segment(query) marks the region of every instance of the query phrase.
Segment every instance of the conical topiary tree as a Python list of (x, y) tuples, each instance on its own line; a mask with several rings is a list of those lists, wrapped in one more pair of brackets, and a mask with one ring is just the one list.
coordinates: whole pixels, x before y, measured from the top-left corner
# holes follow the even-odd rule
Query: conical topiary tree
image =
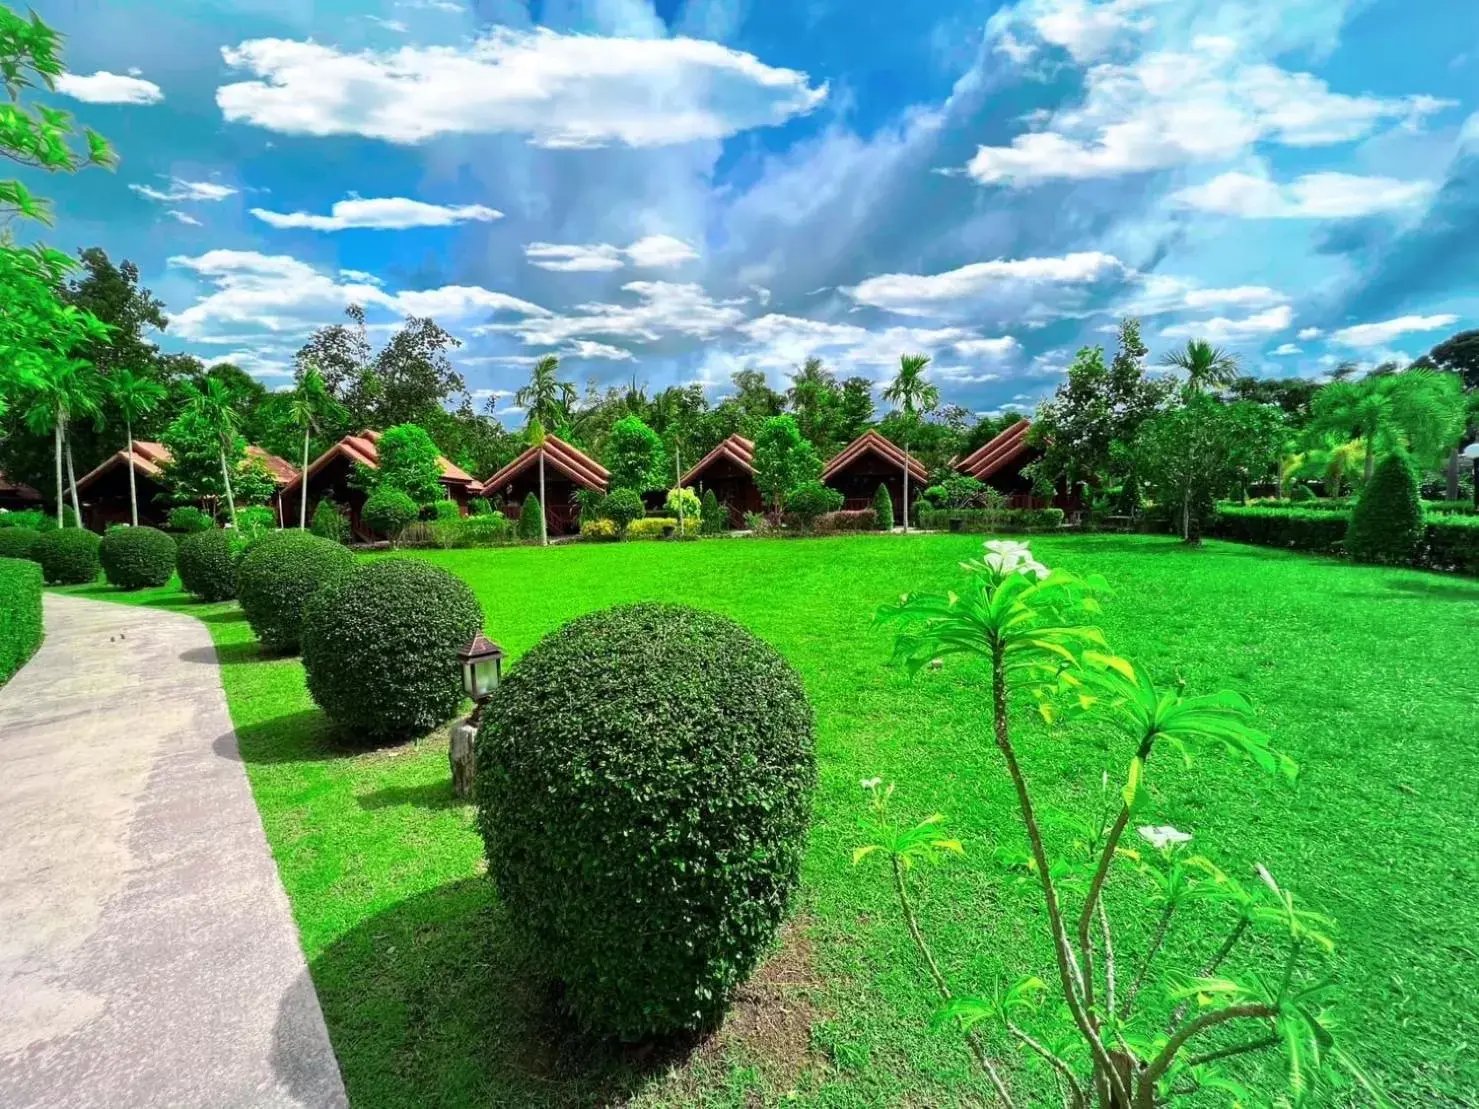
[(1378, 466), (1364, 489), (1353, 513), (1346, 539), (1346, 548), (1358, 561), (1380, 563), (1406, 563), (1411, 561), (1424, 531), (1424, 522), (1417, 478), (1410, 463), (1404, 455), (1397, 454), (1389, 457)]
[(520, 539), (529, 540), (540, 539), (544, 533), (544, 520), (542, 507), (536, 494), (531, 491), (524, 500), (518, 521), (517, 534)]
[(881, 483), (878, 487), (875, 495), (873, 505), (877, 518), (877, 529), (882, 530), (888, 530), (893, 527), (894, 517), (894, 509), (892, 499), (887, 485)]
[(701, 511), (701, 533), (706, 534), (716, 534), (726, 529), (728, 513), (720, 507), (716, 494), (712, 489), (708, 489), (703, 496)]

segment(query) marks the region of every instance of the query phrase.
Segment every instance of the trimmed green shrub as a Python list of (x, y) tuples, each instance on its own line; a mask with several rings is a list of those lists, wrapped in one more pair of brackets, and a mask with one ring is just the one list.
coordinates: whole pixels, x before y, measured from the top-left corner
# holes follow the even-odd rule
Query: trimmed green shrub
[(440, 521), (457, 520), (462, 518), (461, 510), (457, 502), (447, 499), (432, 502), (423, 507), (423, 514), (428, 520)]
[(612, 521), (620, 531), (625, 532), (631, 523), (645, 517), (645, 506), (641, 497), (634, 489), (620, 488), (612, 491), (602, 502), (599, 510), (601, 517)]
[(682, 519), (685, 531), (697, 533), (701, 530), (702, 502), (692, 487), (669, 489), (665, 499), (665, 509), (666, 515)]
[(318, 503), (312, 516), (309, 530), (315, 536), (342, 544), (348, 543), (351, 538), (351, 524), (341, 509), (333, 501), (325, 499)]
[(873, 505), (876, 516), (876, 526), (881, 530), (888, 530), (894, 526), (895, 514), (891, 494), (886, 484), (880, 484), (875, 494)]
[(355, 556), (341, 545), (314, 535), (306, 535), (298, 531), (275, 532), (269, 541), (254, 544), (242, 557), (237, 574), (237, 594), (243, 613), (263, 647), (271, 651), (296, 651), (299, 646), (305, 605), (310, 597), (325, 585), (349, 573), (355, 566)]
[(31, 560), (0, 557), (0, 685), (4, 684), (35, 652), (43, 639), (43, 619), (42, 608), (43, 582), (41, 566)]
[(0, 529), (23, 528), (37, 531), (42, 530), (42, 522), (46, 514), (43, 509), (30, 509), (15, 511), (0, 511)]
[(787, 512), (804, 528), (811, 529), (822, 515), (839, 511), (845, 501), (842, 494), (817, 480), (809, 480), (801, 483), (790, 490), (786, 497)]
[(1422, 564), (1435, 569), (1452, 570), (1472, 575), (1479, 574), (1479, 516), (1467, 515), (1436, 515), (1428, 518), (1420, 555)]
[(172, 531), (191, 534), (216, 528), (216, 523), (213, 517), (196, 506), (190, 505), (183, 505), (170, 509), (166, 519), (166, 527)]
[(678, 526), (678, 519), (669, 517), (646, 517), (629, 523), (624, 533), (625, 538), (632, 540), (645, 540), (665, 538), (676, 533)]
[(713, 490), (709, 488), (704, 494), (701, 505), (701, 533), (712, 535), (728, 530), (729, 522), (729, 515), (726, 509), (721, 508), (716, 495)]
[(1462, 516), (1479, 515), (1479, 508), (1472, 500), (1466, 499), (1458, 500), (1436, 500), (1423, 502), (1423, 510), (1425, 515), (1457, 515)]
[(494, 510), (490, 501), (484, 497), (474, 497), (469, 500), (468, 507), (469, 516), (478, 516), (491, 515)]
[(263, 505), (253, 505), (239, 508), (237, 512), (236, 529), (243, 537), (253, 537), (277, 528), (277, 516), (270, 507)]
[(531, 491), (524, 500), (517, 523), (517, 537), (524, 540), (540, 539), (543, 534), (543, 510), (537, 496)]
[(499, 512), (485, 515), (434, 521), (421, 525), (427, 529), (427, 545), (441, 549), (451, 549), (493, 546), (513, 542), (515, 537), (513, 523)]
[(85, 529), (69, 527), (42, 532), (33, 549), (33, 559), (40, 563), (45, 581), (49, 584), (90, 584), (97, 579), (100, 569), (99, 553), (100, 537)]
[(1423, 536), (1424, 524), (1417, 479), (1410, 463), (1405, 457), (1394, 455), (1382, 461), (1362, 493), (1351, 516), (1350, 526), (1346, 536), (1346, 548), (1353, 557), (1362, 562), (1401, 564), (1411, 561)]
[(237, 562), (241, 554), (241, 540), (222, 529), (213, 529), (185, 536), (178, 545), (177, 567), (184, 589), (202, 601), (213, 602), (228, 600), (235, 597)]
[[(56, 531), (58, 527), (54, 510), (34, 510), (40, 513), (34, 525), (39, 532)], [(64, 506), (63, 515), (63, 527), (70, 529), (78, 528), (77, 516), (70, 504)]]
[(681, 606), (650, 603), (613, 608), (576, 619), (542, 639), (519, 663), (486, 708), (476, 743), (478, 820), (501, 901), (565, 989), (564, 998), (587, 1029), (631, 1039), (713, 1026), (774, 935), (797, 884), (816, 776), (812, 710), (797, 673), (774, 649), (728, 617)]
[(1061, 527), (1065, 518), (1064, 510), (1053, 507), (1038, 509), (929, 509), (916, 502), (916, 523), (919, 528), (931, 530), (952, 530), (953, 521), (961, 521), (953, 530), (971, 533), (994, 533), (1051, 530)]
[(330, 718), (342, 728), (374, 741), (423, 735), (452, 717), (464, 699), (460, 665), (455, 654), (483, 629), (483, 613), (469, 586), (450, 572), (417, 559), (393, 558), (360, 564), (349, 574), (335, 578), (309, 600), (303, 617), (302, 654), (309, 693)]
[(32, 528), (22, 527), (0, 527), (0, 558), (23, 559), (34, 560), (35, 547), (42, 533)]
[(1240, 542), (1327, 554), (1339, 552), (1346, 536), (1348, 519), (1346, 514), (1308, 508), (1279, 508), (1258, 506), (1218, 505), (1209, 523), (1209, 532), (1214, 536)]
[(827, 534), (845, 532), (878, 531), (876, 510), (872, 508), (867, 509), (839, 511), (827, 513), (817, 518), (813, 529), (819, 534)]
[(583, 521), (580, 526), (580, 535), (583, 540), (599, 542), (610, 542), (620, 540), (622, 536), (614, 521), (607, 519), (595, 519)]
[(364, 523), (377, 534), (393, 541), (410, 524), (419, 518), (419, 511), (416, 505), (406, 493), (388, 486), (381, 486), (368, 497), (361, 514)]
[(175, 571), (177, 548), (176, 540), (163, 531), (150, 527), (117, 526), (109, 529), (101, 539), (98, 550), (99, 560), (108, 584), (127, 590), (162, 586), (168, 582)]

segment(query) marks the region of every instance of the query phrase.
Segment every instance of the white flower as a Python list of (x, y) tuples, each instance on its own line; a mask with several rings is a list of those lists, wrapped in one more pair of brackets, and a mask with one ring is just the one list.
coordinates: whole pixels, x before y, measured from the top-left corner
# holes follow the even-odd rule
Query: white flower
[(1191, 834), (1182, 832), (1171, 826), (1143, 826), (1138, 829), (1139, 835), (1159, 850), (1182, 845), (1193, 839)]
[(1019, 559), (1032, 557), (1028, 543), (1008, 540), (988, 540), (984, 545), (986, 550), (994, 553)]
[(863, 780), (859, 783), (864, 790), (875, 790), (882, 782), (882, 777), (876, 777)]
[(1050, 571), (1045, 565), (1033, 558), (1029, 545), (1023, 542), (1007, 540), (991, 540), (983, 544), (989, 553), (983, 558), (984, 565), (1001, 577), (1017, 573), (1033, 575), (1042, 580), (1049, 576)]

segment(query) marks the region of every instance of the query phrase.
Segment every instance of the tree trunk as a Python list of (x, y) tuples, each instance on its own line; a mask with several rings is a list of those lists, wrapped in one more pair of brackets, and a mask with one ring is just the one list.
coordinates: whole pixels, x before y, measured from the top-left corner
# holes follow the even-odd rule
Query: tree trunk
[(307, 482), (308, 478), (309, 451), (310, 443), (310, 429), (305, 428), (303, 455), (303, 464), (300, 474), (300, 530), (306, 530), (306, 508), (308, 492)]
[(541, 444), (539, 478), (540, 476), (540, 509), (541, 539), (542, 545), (547, 547), (549, 542), (548, 535), (548, 516), (546, 502), (545, 464), (543, 448)]
[(906, 438), (905, 447), (905, 461), (903, 477), (903, 532), (907, 535), (909, 531), (909, 513), (910, 505), (909, 501), (910, 453), (910, 444)]
[(65, 488), (63, 478), (62, 420), (59, 415), (54, 425), (55, 482), (56, 486), (56, 521), (59, 529), (64, 526), (64, 506)]
[(1189, 487), (1184, 491), (1183, 510), (1183, 540), (1187, 543), (1191, 543), (1190, 518), (1190, 506), (1191, 496)]
[(1372, 442), (1368, 438), (1364, 466), (1365, 481), (1369, 484), (1374, 474), (1375, 458), (1373, 446)]
[(1459, 449), (1455, 446), (1449, 453), (1447, 468), (1447, 499), (1451, 501), (1457, 501), (1460, 497)]
[(66, 440), (66, 459), (72, 504), (78, 527), (83, 526), (76, 484), (76, 479), (70, 440), (69, 435)]
[(233, 529), (238, 531), (236, 507), (234, 503), (224, 449), (219, 454), (225, 494), (227, 501), (230, 520)]
[(131, 514), (131, 525), (137, 528), (138, 522), (134, 454), (134, 445), (131, 430), (131, 421), (126, 420), (126, 431), (128, 443), (129, 477), (130, 506)]

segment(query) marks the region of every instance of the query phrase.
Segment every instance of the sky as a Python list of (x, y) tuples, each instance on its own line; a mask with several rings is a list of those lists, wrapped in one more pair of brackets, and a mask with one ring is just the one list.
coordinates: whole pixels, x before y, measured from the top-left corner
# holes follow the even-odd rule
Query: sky
[(538, 357), (554, 352), (575, 382), (705, 385), (718, 398), (737, 369), (762, 369), (778, 387), (811, 354), (840, 374), (886, 381), (902, 352), (927, 352), (944, 399), (980, 413), (1029, 408), (1054, 388), (1079, 346), (1112, 343), (1116, 319), (1137, 314), (1155, 357), (1196, 335), (1230, 349), (1256, 377), (1320, 376), (1339, 363), (1414, 358), (1479, 316), (1479, 5), (1463, 0), (507, 0), (37, 0), (37, 12), (64, 35), (67, 72), (50, 101), (111, 138), (120, 167), (27, 182), (56, 203), (49, 244), (67, 250), (96, 245), (135, 262), (172, 317), (161, 346), (239, 365), (274, 389), (291, 384), (292, 356), (310, 332), (361, 303), (380, 341), (408, 314), (431, 315), (464, 343), (452, 356), (475, 395), (515, 419), (511, 396)]

